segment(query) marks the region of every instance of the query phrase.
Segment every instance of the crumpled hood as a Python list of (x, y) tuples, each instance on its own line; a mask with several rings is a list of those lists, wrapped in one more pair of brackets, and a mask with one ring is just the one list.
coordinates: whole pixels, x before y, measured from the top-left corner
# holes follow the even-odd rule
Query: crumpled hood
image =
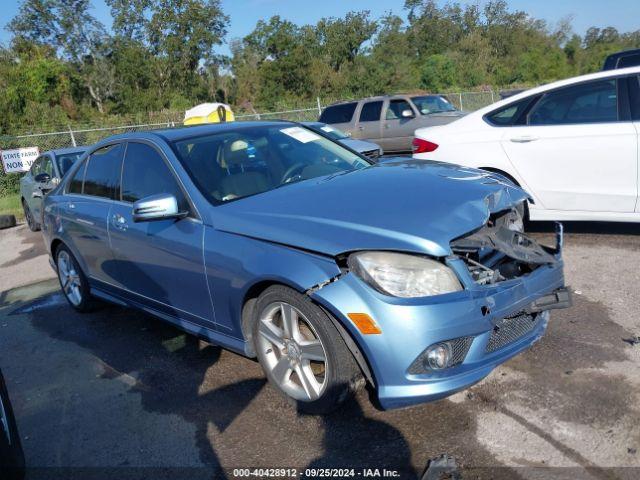
[(417, 252), (439, 257), (451, 254), (450, 241), (483, 226), (491, 213), (506, 209), (529, 197), (526, 193), (503, 178), (487, 172), (442, 163), (400, 158), (360, 170), (303, 181), (215, 207), (211, 211), (214, 229), (278, 243), (333, 256), (350, 251), (376, 249)]

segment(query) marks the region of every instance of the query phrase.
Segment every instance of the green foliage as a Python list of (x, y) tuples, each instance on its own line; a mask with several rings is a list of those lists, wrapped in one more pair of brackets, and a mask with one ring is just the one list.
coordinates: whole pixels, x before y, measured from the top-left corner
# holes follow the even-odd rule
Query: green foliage
[(524, 12), (510, 9), (504, 0), (475, 3), (445, 3), (432, 0), (405, 0), (405, 16), (389, 14), (373, 19), (368, 11), (352, 11), (339, 18), (323, 18), (311, 25), (298, 25), (278, 15), (259, 21), (251, 33), (242, 38), (230, 40), (231, 57), (218, 56), (215, 50), (225, 39), (229, 22), (220, 0), (106, 0), (114, 21), (110, 32), (91, 13), (91, 0), (23, 0), (16, 16), (7, 25), (13, 36), (9, 48), (0, 48), (0, 134), (66, 128), (69, 124), (84, 123), (118, 124), (125, 118), (143, 122), (158, 117), (151, 112), (180, 111), (203, 101), (225, 101), (234, 105), (238, 113), (306, 107), (318, 96), (326, 100), (422, 89), (433, 91), (531, 85), (598, 70), (608, 53), (640, 46), (640, 31), (622, 33), (611, 27), (592, 27), (582, 37), (572, 32), (570, 19), (562, 19), (554, 29)]
[(421, 86), (425, 89), (432, 92), (441, 92), (456, 84), (457, 79), (456, 73), (457, 71), (455, 63), (447, 56), (443, 54), (434, 54), (427, 58), (421, 72)]
[(4, 174), (4, 171), (0, 176), (0, 197), (10, 196), (18, 193), (20, 189), (20, 179), (23, 174), (16, 173)]

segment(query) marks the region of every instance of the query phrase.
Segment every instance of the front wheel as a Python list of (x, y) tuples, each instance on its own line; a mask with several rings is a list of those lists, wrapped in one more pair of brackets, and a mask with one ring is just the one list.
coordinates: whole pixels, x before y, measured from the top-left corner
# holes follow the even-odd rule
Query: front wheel
[(26, 201), (23, 200), (22, 203), (25, 219), (30, 230), (33, 232), (40, 230), (40, 226), (39, 225), (35, 220), (31, 211)]
[(258, 359), (270, 383), (301, 411), (314, 414), (328, 413), (355, 392), (362, 376), (355, 360), (326, 313), (308, 298), (289, 288), (282, 286), (271, 286), (258, 298), (255, 311), (256, 317), (253, 326), (253, 340)]

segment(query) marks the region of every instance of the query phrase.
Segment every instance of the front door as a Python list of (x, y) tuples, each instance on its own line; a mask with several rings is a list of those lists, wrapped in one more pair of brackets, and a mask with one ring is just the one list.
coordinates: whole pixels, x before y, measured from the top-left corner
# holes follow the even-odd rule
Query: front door
[(410, 152), (412, 148), (412, 144), (415, 130), (422, 126), (417, 123), (416, 117), (416, 113), (408, 101), (404, 99), (390, 99), (387, 104), (383, 114), (382, 127), (382, 141), (381, 145), (385, 151), (406, 152)]
[[(204, 232), (204, 226), (195, 213), (178, 181), (161, 153), (152, 146), (146, 143), (128, 142), (122, 172), (121, 201), (115, 202), (110, 214), (109, 223), (111, 245), (117, 266), (118, 284), (122, 286), (130, 299), (165, 314), (195, 323), (211, 327), (214, 320), (213, 309), (205, 276), (202, 245)], [(181, 209), (190, 212), (188, 217), (181, 219), (171, 219), (148, 222), (134, 222), (132, 216), (133, 202), (155, 194), (169, 193), (176, 197)]]
[(554, 90), (544, 95), (531, 110), (527, 117), (527, 125), (506, 128), (501, 142), (512, 164), (544, 208), (554, 210), (604, 212), (633, 212), (636, 204), (638, 179), (638, 135), (632, 122), (624, 119), (619, 109), (616, 79), (606, 79)]

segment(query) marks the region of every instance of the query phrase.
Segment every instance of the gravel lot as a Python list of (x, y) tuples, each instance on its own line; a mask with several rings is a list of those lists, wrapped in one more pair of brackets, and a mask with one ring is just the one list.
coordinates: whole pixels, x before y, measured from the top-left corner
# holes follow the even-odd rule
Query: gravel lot
[[(505, 364), (479, 384), (446, 400), (402, 410), (377, 411), (365, 391), (339, 412), (324, 418), (298, 416), (265, 383), (259, 364), (197, 340), (138, 312), (107, 306), (90, 315), (78, 315), (62, 300), (55, 280), (36, 281), (51, 277), (40, 235), (21, 227), (0, 232), (0, 364), (12, 395), (28, 464), (35, 468), (28, 478), (88, 478), (101, 474), (126, 478), (208, 478), (216, 467), (342, 467), (393, 468), (409, 479), (419, 477), (430, 459), (445, 453), (455, 458), (464, 478), (640, 478), (640, 346), (622, 341), (640, 335), (640, 226), (568, 225), (565, 252), (567, 282), (575, 293), (573, 309), (554, 312), (546, 337), (527, 352)], [(537, 237), (546, 238), (551, 235), (538, 226)], [(72, 467), (65, 472), (54, 467)]]

